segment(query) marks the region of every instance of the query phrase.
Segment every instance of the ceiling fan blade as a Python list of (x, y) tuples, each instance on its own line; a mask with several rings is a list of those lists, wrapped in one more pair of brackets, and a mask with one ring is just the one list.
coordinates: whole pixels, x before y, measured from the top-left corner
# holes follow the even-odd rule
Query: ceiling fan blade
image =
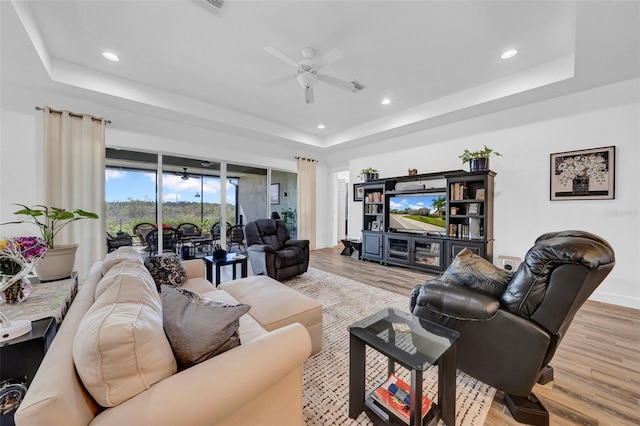
[(314, 96), (313, 87), (309, 87), (305, 89), (305, 101), (308, 105), (309, 104), (314, 102)]
[(268, 46), (264, 48), (266, 52), (267, 52), (291, 66), (295, 68), (298, 68), (298, 63), (281, 52), (275, 48), (271, 46)]
[(320, 81), (334, 86), (347, 91), (353, 92), (357, 91), (352, 83), (329, 76), (319, 74), (317, 77)]
[(336, 49), (332, 49), (332, 50), (328, 52), (324, 55), (316, 60), (314, 60), (315, 69), (319, 70), (331, 64), (336, 62), (341, 59), (343, 55), (340, 51)]
[(265, 82), (264, 82), (260, 85), (265, 88), (270, 88), (288, 81), (292, 81), (296, 79), (294, 75), (287, 75), (289, 76), (284, 76), (276, 79)]

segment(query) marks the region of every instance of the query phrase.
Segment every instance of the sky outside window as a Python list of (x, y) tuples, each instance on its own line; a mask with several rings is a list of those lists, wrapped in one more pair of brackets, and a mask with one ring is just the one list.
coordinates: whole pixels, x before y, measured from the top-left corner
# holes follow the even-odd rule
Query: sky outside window
[[(106, 202), (137, 200), (155, 201), (156, 196), (156, 175), (152, 172), (124, 170), (107, 169), (105, 173)], [(195, 202), (200, 203), (201, 199), (195, 195), (200, 195), (206, 203), (220, 203), (220, 180), (216, 177), (205, 177), (202, 188), (204, 194), (200, 194), (201, 188), (201, 180), (197, 177), (192, 177), (187, 180), (182, 180), (180, 175), (163, 174), (163, 196), (164, 202)], [(235, 205), (235, 189), (234, 185), (227, 185), (227, 202)]]

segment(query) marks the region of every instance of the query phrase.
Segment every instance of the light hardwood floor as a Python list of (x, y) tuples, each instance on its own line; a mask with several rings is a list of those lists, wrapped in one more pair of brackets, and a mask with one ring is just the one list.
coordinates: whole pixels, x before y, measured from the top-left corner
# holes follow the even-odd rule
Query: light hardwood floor
[[(534, 392), (550, 412), (550, 424), (559, 426), (574, 425), (640, 425), (640, 310), (636, 310), (597, 302), (587, 301), (578, 313), (551, 363), (554, 368), (554, 381), (544, 386), (537, 385)], [(403, 294), (408, 296), (413, 287), (429, 279), (431, 275), (405, 268), (381, 265), (374, 262), (366, 262), (340, 255), (342, 247), (312, 251), (310, 266), (367, 284)], [(503, 402), (502, 394), (498, 391), (484, 425), (519, 425), (509, 414)]]

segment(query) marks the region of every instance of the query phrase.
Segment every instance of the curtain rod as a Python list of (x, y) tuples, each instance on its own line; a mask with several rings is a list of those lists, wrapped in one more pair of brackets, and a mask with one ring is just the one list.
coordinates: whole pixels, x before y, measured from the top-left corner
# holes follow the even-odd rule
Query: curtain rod
[(299, 159), (307, 161), (310, 161), (319, 163), (319, 161), (314, 159), (302, 157), (296, 156), (294, 158), (298, 160)]
[[(70, 116), (80, 118), (84, 116), (81, 114), (69, 112)], [(46, 109), (45, 108), (37, 106), (36, 105), (35, 110), (43, 111)], [(50, 111), (56, 113), (62, 113), (62, 111), (56, 110), (50, 108)], [(92, 120), (97, 121), (103, 120), (103, 119), (92, 117)], [(111, 124), (111, 120), (104, 120), (106, 125), (107, 124)]]

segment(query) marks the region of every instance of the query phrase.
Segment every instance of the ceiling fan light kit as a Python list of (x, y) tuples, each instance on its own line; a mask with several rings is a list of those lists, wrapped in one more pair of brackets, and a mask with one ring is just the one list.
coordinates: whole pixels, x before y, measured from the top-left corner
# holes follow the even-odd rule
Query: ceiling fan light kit
[[(319, 80), (328, 84), (350, 92), (357, 93), (365, 87), (356, 81), (349, 82), (318, 73), (318, 71), (331, 64), (336, 62), (342, 58), (342, 53), (336, 49), (333, 49), (314, 61), (315, 51), (311, 48), (307, 47), (302, 49), (301, 54), (303, 58), (297, 62), (275, 48), (271, 46), (266, 46), (265, 51), (284, 62), (288, 65), (296, 69), (295, 77), (299, 84), (305, 90), (305, 102), (308, 104), (314, 102), (313, 86)], [(279, 78), (262, 84), (263, 88), (291, 80), (287, 77)]]

